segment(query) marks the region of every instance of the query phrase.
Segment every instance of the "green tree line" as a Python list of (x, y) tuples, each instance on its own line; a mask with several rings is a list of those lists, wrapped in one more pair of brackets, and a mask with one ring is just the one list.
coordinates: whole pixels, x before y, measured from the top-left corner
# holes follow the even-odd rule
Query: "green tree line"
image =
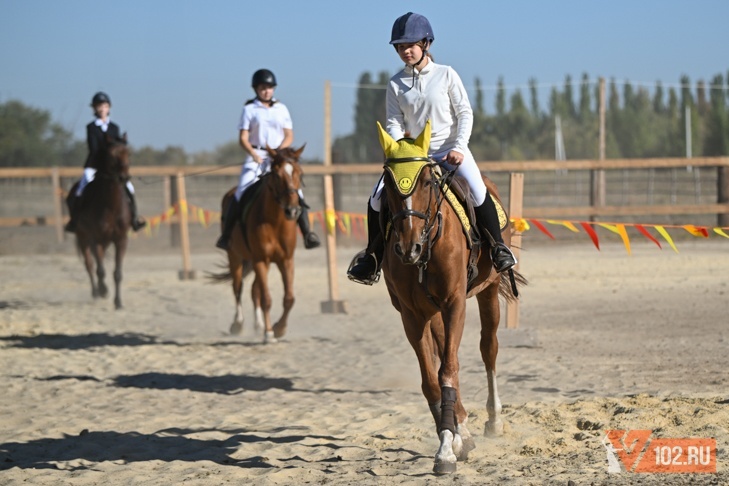
[[(686, 155), (685, 116), (689, 112), (692, 137), (692, 154), (696, 156), (729, 156), (729, 71), (725, 77), (717, 73), (708, 84), (702, 80), (692, 84), (687, 76), (682, 77), (678, 86), (665, 89), (659, 81), (651, 89), (610, 79), (606, 87), (606, 157), (611, 158), (682, 157)], [(598, 82), (583, 74), (579, 82), (566, 75), (563, 86), (552, 86), (544, 109), (536, 79), (530, 79), (526, 89), (507, 90), (501, 77), (498, 81), (492, 111), (486, 109), (485, 90), (477, 77), (472, 99), (474, 122), (470, 147), (477, 161), (553, 159), (555, 155), (555, 119), (559, 115), (567, 159), (597, 159), (598, 117)], [(81, 166), (87, 154), (86, 142), (74, 139), (73, 134), (53, 120), (48, 111), (28, 106), (17, 100), (10, 100), (0, 104), (0, 167), (41, 166)], [(355, 103), (353, 133), (334, 139), (332, 159), (335, 163), (379, 162), (383, 159), (374, 122), (385, 122), (385, 87), (390, 77), (385, 71), (374, 75), (367, 72), (360, 75)], [(231, 141), (213, 150), (189, 154), (181, 147), (171, 146), (161, 150), (150, 147), (136, 147), (131, 141), (133, 165), (174, 165), (197, 164), (235, 165), (242, 163), (242, 153), (237, 141)]]
[[(606, 82), (606, 158), (684, 157), (686, 153), (686, 113), (690, 114), (692, 156), (712, 156), (729, 155), (729, 71), (726, 77), (716, 74), (708, 85), (702, 80), (693, 85), (687, 76), (681, 77), (678, 87), (664, 88), (660, 81), (651, 89), (612, 79)], [(577, 83), (568, 75), (561, 87), (551, 87), (545, 110), (538, 96), (539, 88), (536, 79), (530, 79), (525, 93), (520, 89), (509, 91), (500, 77), (496, 88), (493, 112), (486, 111), (484, 91), (480, 79), (475, 80), (475, 95), (471, 100), (474, 112), (474, 121), (470, 146), (476, 160), (530, 160), (551, 159), (555, 157), (555, 120), (559, 116), (567, 159), (593, 159), (598, 157), (599, 82), (584, 74)], [(385, 122), (385, 88), (390, 76), (384, 72), (380, 72), (375, 83), (374, 76), (366, 72), (359, 79), (355, 108), (353, 133), (336, 139), (333, 144), (333, 162), (338, 163), (380, 162), (382, 157), (374, 121)]]
[[(88, 151), (85, 141), (75, 140), (73, 134), (58, 123), (53, 121), (49, 111), (28, 106), (17, 100), (10, 100), (0, 104), (0, 167), (38, 167), (61, 166), (82, 166), (85, 162)], [(237, 141), (231, 141), (210, 152), (205, 151), (189, 154), (181, 147), (170, 146), (160, 150), (147, 146), (137, 148), (130, 142), (132, 160), (134, 165), (176, 165), (199, 164), (237, 165), (242, 163), (243, 155)]]

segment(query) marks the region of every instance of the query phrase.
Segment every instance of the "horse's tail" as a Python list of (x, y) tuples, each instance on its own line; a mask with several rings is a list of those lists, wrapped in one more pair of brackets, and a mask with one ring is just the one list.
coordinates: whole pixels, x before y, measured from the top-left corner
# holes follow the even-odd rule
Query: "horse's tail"
[[(206, 279), (208, 282), (213, 284), (218, 283), (224, 283), (232, 281), (233, 277), (229, 269), (221, 272), (217, 273), (206, 272)], [(252, 272), (253, 268), (252, 262), (248, 260), (243, 260), (243, 278), (245, 278), (248, 274)], [(218, 265), (221, 268), (227, 268), (229, 265), (222, 263)]]
[[(506, 301), (514, 301), (518, 298), (518, 294), (514, 291), (520, 287), (528, 285), (528, 280), (521, 274), (517, 271), (512, 269), (513, 270), (506, 271), (500, 274), (499, 293)], [(510, 275), (513, 271), (513, 284), (511, 275)]]

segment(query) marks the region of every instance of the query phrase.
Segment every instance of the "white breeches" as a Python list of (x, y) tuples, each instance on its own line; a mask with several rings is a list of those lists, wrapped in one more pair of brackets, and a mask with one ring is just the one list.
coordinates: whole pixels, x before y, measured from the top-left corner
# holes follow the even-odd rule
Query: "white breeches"
[(235, 199), (239, 202), (246, 189), (252, 185), (264, 174), (270, 170), (270, 158), (264, 158), (261, 164), (256, 163), (251, 156), (247, 156), (242, 167), (237, 188), (235, 194)]
[[(480, 206), (485, 200), (487, 193), (487, 189), (485, 185), (480, 171), (470, 150), (464, 154), (464, 159), (461, 165), (457, 167), (457, 175), (461, 176), (465, 178), (470, 188), (473, 202), (476, 206)], [(374, 187), (369, 202), (372, 209), (379, 212), (381, 209), (381, 194), (384, 187), (384, 177), (381, 177), (378, 182)], [(441, 160), (450, 150), (446, 150), (430, 156), (435, 161), (442, 167), (447, 170), (452, 170), (456, 167), (446, 163)]]
[[(252, 157), (248, 156), (245, 161), (242, 167), (237, 188), (235, 194), (236, 201), (240, 201), (242, 196), (245, 191), (265, 174), (270, 171), (270, 159), (265, 157), (261, 165), (255, 162)], [(303, 200), (304, 196), (301, 188), (298, 189), (298, 194), (301, 200)]]
[[(96, 172), (96, 169), (92, 168), (84, 168), (83, 173), (78, 185), (76, 192), (76, 196), (81, 196), (85, 188), (90, 182), (94, 180)], [(128, 190), (132, 195), (135, 191), (131, 181), (127, 181), (126, 186)]]

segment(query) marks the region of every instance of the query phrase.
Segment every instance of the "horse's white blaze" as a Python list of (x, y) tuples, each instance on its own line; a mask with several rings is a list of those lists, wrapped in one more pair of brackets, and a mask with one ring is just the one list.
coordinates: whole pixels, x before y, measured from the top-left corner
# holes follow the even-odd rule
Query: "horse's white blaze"
[(294, 171), (294, 167), (291, 163), (287, 163), (284, 165), (284, 169), (288, 176), (291, 177), (293, 176)]
[[(412, 209), (412, 197), (409, 197), (405, 199), (405, 203), (407, 210), (411, 211)], [(407, 217), (407, 221), (411, 228), (412, 228), (413, 224), (412, 215), (408, 215)]]

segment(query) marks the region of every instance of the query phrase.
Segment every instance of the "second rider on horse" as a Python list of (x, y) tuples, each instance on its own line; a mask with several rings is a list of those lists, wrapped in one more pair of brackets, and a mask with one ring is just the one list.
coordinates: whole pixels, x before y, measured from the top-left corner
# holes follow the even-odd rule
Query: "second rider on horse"
[[(274, 75), (269, 69), (260, 69), (253, 74), (251, 85), (256, 94), (255, 98), (247, 101), (243, 109), (239, 125), (239, 143), (247, 153), (241, 172), (237, 189), (222, 217), (223, 223), (222, 234), (216, 243), (217, 248), (227, 250), (232, 233), (241, 211), (240, 202), (245, 191), (270, 170), (270, 156), (265, 148), (280, 149), (289, 147), (293, 141), (292, 121), (287, 107), (273, 96), (277, 83)], [(302, 211), (298, 219), (298, 225), (303, 235), (305, 248), (310, 249), (320, 246), (320, 241), (317, 235), (311, 231), (307, 209), (303, 193), (300, 188), (298, 192)]]

